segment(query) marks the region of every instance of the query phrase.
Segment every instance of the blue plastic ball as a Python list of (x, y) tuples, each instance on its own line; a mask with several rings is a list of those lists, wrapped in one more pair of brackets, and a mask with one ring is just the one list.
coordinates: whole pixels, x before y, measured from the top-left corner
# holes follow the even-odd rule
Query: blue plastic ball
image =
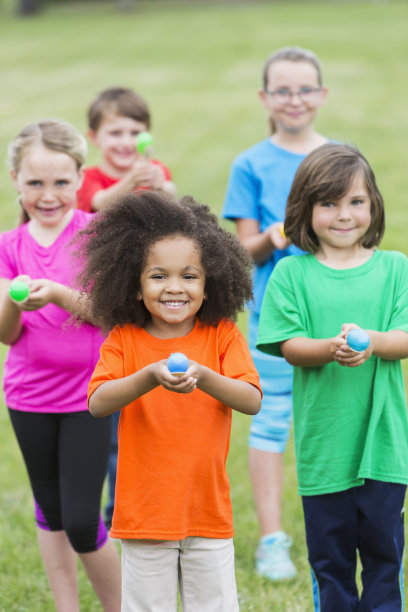
[(182, 353), (172, 353), (169, 357), (167, 361), (167, 366), (170, 372), (174, 374), (177, 373), (185, 373), (189, 366), (189, 361), (187, 357)]
[(362, 329), (355, 329), (350, 331), (347, 335), (347, 343), (351, 349), (357, 352), (361, 352), (365, 350), (370, 344), (370, 339), (367, 333)]

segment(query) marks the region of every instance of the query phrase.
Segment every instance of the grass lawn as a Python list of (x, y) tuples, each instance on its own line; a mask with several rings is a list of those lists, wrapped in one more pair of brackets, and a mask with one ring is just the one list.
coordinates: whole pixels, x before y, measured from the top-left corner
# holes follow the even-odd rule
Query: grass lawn
[[(229, 168), (234, 155), (266, 136), (266, 121), (257, 96), (263, 62), (272, 51), (281, 46), (294, 44), (314, 49), (322, 62), (324, 79), (331, 93), (317, 120), (317, 128), (329, 137), (356, 144), (371, 162), (386, 203), (387, 228), (382, 247), (406, 252), (408, 173), (406, 169), (407, 115), (408, 86), (406, 76), (408, 5), (404, 2), (252, 2), (175, 2), (168, 0), (136, 0), (132, 12), (119, 11), (120, 2), (48, 2), (40, 16), (21, 19), (14, 14), (14, 1), (0, 0), (0, 69), (2, 88), (0, 99), (0, 158), (5, 161), (7, 144), (25, 124), (47, 116), (69, 120), (85, 133), (87, 106), (96, 93), (109, 85), (128, 85), (141, 93), (151, 105), (156, 155), (171, 169), (180, 194), (191, 194), (210, 205), (216, 213), (221, 210)], [(236, 570), (242, 612), (307, 612), (313, 609), (300, 500), (297, 494), (292, 441), (286, 456), (286, 476), (284, 498), (284, 527), (294, 538), (293, 557), (299, 571), (296, 581), (274, 585), (257, 577), (252, 566), (258, 534), (247, 469), (247, 435), (250, 418), (234, 414), (229, 466), (236, 530)], [(0, 416), (0, 612), (52, 612), (53, 606), (37, 549), (31, 497), (22, 461), (3, 405)], [(5, 162), (0, 164), (0, 232), (12, 227), (17, 215), (16, 197)], [(81, 611), (95, 612), (101, 609), (85, 577), (81, 572)], [(89, 164), (99, 162), (98, 152), (90, 147)], [(0, 347), (1, 362), (6, 348)]]

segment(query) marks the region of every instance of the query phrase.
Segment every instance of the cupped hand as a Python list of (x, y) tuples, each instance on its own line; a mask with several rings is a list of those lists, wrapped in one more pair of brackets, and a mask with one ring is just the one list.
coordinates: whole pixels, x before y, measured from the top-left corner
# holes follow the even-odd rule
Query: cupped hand
[(289, 246), (290, 242), (282, 232), (282, 222), (278, 222), (271, 225), (265, 230), (268, 234), (271, 242), (276, 249), (280, 250), (284, 250)]

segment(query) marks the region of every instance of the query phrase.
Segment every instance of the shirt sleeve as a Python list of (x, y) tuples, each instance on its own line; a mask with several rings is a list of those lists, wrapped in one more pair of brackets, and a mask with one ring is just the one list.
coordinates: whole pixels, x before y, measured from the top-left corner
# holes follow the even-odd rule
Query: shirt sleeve
[(114, 328), (102, 344), (100, 350), (100, 357), (92, 375), (88, 388), (88, 404), (91, 396), (101, 384), (110, 380), (116, 380), (125, 376), (124, 371), (123, 345), (119, 328)]
[(295, 265), (296, 255), (279, 261), (270, 278), (267, 285), (262, 305), (256, 347), (263, 352), (276, 356), (281, 356), (280, 343), (294, 337), (308, 337), (301, 310), (298, 291), (295, 290), (297, 286)]
[(19, 274), (18, 273), (16, 266), (13, 262), (11, 257), (12, 249), (8, 248), (6, 239), (5, 235), (0, 235), (0, 278), (12, 279)]
[(396, 259), (397, 267), (396, 274), (397, 280), (395, 290), (394, 304), (391, 319), (389, 326), (389, 330), (400, 330), (408, 332), (408, 259), (402, 253), (398, 253)]
[(158, 160), (154, 159), (152, 159), (151, 162), (155, 165), (159, 166), (163, 171), (164, 175), (166, 181), (171, 181), (172, 179), (170, 170), (163, 164)]
[(234, 162), (231, 168), (222, 215), (226, 219), (251, 219), (260, 220), (259, 208), (258, 204), (259, 200), (260, 186), (252, 170), (248, 161), (239, 156)]
[(236, 325), (231, 321), (225, 321), (223, 325), (220, 342), (220, 352), (221, 374), (232, 379), (248, 382), (258, 388), (262, 395), (262, 391), (259, 380), (259, 375), (254, 364), (247, 344), (242, 334)]
[(106, 188), (98, 179), (94, 172), (92, 168), (90, 168), (85, 170), (83, 182), (80, 188), (77, 192), (77, 208), (86, 212), (92, 212), (92, 201), (95, 193), (105, 188)]

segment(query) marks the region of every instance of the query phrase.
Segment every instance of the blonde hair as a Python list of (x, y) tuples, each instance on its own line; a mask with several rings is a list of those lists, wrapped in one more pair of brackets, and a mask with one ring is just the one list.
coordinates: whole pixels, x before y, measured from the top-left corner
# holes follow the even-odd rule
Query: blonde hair
[[(316, 69), (318, 84), (320, 88), (323, 84), (322, 79), (322, 73), (320, 61), (317, 57), (311, 50), (296, 46), (288, 46), (279, 49), (269, 56), (264, 64), (263, 69), (262, 76), (263, 90), (266, 91), (268, 86), (268, 74), (270, 66), (280, 61), (301, 62), (305, 62), (311, 64)], [(276, 129), (275, 122), (270, 117), (269, 124), (271, 134), (275, 133)]]
[(23, 155), (28, 148), (37, 145), (41, 145), (52, 151), (64, 153), (71, 157), (75, 162), (78, 170), (81, 168), (85, 161), (87, 153), (87, 144), (85, 138), (70, 124), (61, 120), (46, 119), (25, 126), (8, 147), (8, 162), (10, 167), (15, 173), (19, 172)]
[[(64, 153), (73, 159), (76, 164), (77, 169), (79, 172), (85, 161), (87, 153), (87, 144), (85, 138), (70, 124), (61, 120), (45, 119), (38, 122), (27, 125), (21, 131), (9, 145), (8, 150), (8, 159), (9, 167), (17, 174), (19, 173), (23, 156), (27, 149), (31, 147), (40, 145), (51, 151)], [(19, 216), (18, 223), (21, 224), (27, 222), (29, 218), (23, 207)]]

